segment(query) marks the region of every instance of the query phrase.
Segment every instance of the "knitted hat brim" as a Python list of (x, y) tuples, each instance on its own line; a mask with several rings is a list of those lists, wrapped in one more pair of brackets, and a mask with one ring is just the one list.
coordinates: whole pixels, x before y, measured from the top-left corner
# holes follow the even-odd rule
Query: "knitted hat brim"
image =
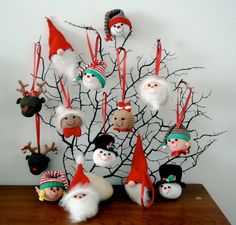
[(119, 23), (123, 23), (129, 26), (130, 29), (132, 29), (132, 26), (130, 20), (125, 17), (119, 16), (117, 16), (113, 18), (109, 21), (108, 25), (109, 29), (115, 24)]
[(46, 188), (55, 187), (62, 187), (60, 188), (65, 189), (64, 185), (62, 184), (64, 183), (53, 181), (51, 182), (47, 182), (40, 185), (40, 190), (42, 190)]
[(172, 139), (182, 139), (186, 141), (189, 141), (190, 139), (190, 137), (186, 135), (182, 134), (174, 134), (172, 133), (168, 135), (166, 139), (168, 141)]

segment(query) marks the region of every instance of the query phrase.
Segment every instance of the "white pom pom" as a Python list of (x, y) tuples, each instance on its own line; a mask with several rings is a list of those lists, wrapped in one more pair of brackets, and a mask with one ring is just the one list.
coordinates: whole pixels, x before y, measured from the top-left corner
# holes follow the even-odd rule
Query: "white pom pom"
[(83, 164), (84, 162), (84, 154), (81, 152), (77, 153), (75, 155), (75, 160), (77, 164)]

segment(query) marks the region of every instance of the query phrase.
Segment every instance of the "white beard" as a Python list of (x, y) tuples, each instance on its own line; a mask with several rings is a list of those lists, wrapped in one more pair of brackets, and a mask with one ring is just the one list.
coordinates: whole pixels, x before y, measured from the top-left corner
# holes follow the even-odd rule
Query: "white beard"
[[(116, 23), (118, 24), (114, 24), (110, 29), (110, 32), (112, 36), (119, 37), (123, 37), (121, 36), (125, 37), (127, 36), (130, 30), (129, 26), (127, 24), (123, 24), (123, 26), (120, 25), (122, 24), (120, 23)], [(113, 26), (115, 25), (117, 26), (122, 26), (119, 28)]]
[(169, 199), (178, 199), (176, 198), (180, 197), (181, 193), (182, 193), (182, 189), (181, 185), (180, 185), (177, 183), (165, 183), (159, 186), (159, 192), (162, 197)]
[(70, 79), (68, 80), (73, 81), (74, 77), (76, 77), (77, 62), (77, 58), (75, 53), (73, 50), (69, 49), (68, 49), (64, 51), (63, 52), (60, 56), (60, 54), (56, 54), (52, 55), (51, 60), (53, 64), (54, 67), (59, 74), (60, 72), (60, 75), (65, 75)]
[[(91, 185), (85, 185), (83, 186), (76, 186), (67, 194), (61, 199), (60, 204), (64, 209), (70, 213), (70, 219), (72, 223), (76, 223), (78, 222), (85, 221), (89, 218), (95, 216), (98, 212), (99, 197), (97, 192), (93, 188)], [(79, 194), (83, 193), (87, 195), (82, 199), (77, 199), (72, 196)]]
[[(139, 183), (137, 184), (133, 187), (131, 187), (127, 184), (125, 184), (125, 189), (127, 193), (131, 200), (135, 202), (140, 205), (142, 205), (141, 202), (141, 192), (142, 184)], [(148, 192), (148, 188), (145, 187), (144, 190), (144, 197), (143, 202), (145, 207), (146, 206), (148, 205), (150, 201), (150, 197)]]
[[(164, 80), (158, 79), (157, 77), (153, 76), (149, 77), (147, 77), (147, 78), (143, 80), (140, 86), (140, 92), (141, 98), (143, 101), (151, 106), (153, 111), (155, 111), (159, 109), (160, 107), (166, 103), (169, 97), (169, 93), (170, 93), (168, 85), (166, 81)], [(158, 83), (158, 87), (154, 88), (147, 88), (147, 86), (149, 83), (153, 83), (154, 82)]]
[[(115, 163), (116, 157), (114, 153), (107, 151), (103, 149), (98, 148), (98, 149), (95, 150), (93, 154), (93, 160), (96, 165), (103, 167), (110, 167), (114, 165)], [(105, 153), (107, 154), (107, 157), (103, 156), (105, 155), (102, 154)], [(103, 153), (100, 153), (101, 150)], [(109, 156), (108, 154), (109, 152), (110, 154)]]
[(85, 87), (92, 90), (98, 90), (102, 88), (102, 86), (98, 79), (95, 77), (93, 77), (93, 79), (88, 81), (85, 77), (87, 75), (83, 75), (83, 77), (82, 81)]

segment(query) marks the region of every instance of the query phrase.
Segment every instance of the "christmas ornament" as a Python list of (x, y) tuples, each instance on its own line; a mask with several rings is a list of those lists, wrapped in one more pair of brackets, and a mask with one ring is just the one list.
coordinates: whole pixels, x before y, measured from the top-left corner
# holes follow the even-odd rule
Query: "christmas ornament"
[[(165, 136), (163, 144), (164, 148), (165, 148), (167, 144), (168, 146), (171, 150), (171, 154), (173, 157), (177, 157), (181, 155), (182, 154), (187, 155), (185, 154), (189, 154), (189, 150), (191, 145), (191, 139), (190, 134), (188, 131), (182, 124), (187, 108), (190, 98), (192, 94), (192, 89), (188, 84), (188, 83), (182, 80), (178, 83), (177, 90), (177, 99), (176, 120), (176, 124), (170, 127)], [(182, 83), (186, 85), (189, 89), (189, 93), (184, 104), (181, 112), (179, 112), (180, 110), (179, 90)]]
[[(126, 60), (127, 54), (125, 49), (124, 48), (121, 48), (117, 49), (117, 60), (118, 72), (120, 83), (121, 88), (122, 92), (122, 102), (118, 102), (118, 110), (114, 113), (113, 120), (113, 129), (119, 132), (128, 132), (132, 131), (134, 126), (135, 120), (135, 118), (132, 112), (131, 111), (131, 103), (129, 102), (125, 102), (125, 98), (126, 78)], [(119, 59), (121, 51), (125, 52), (124, 53), (123, 66), (123, 73), (121, 76), (120, 59)]]
[(98, 213), (99, 195), (98, 193), (92, 185), (89, 180), (87, 176), (84, 174), (82, 165), (83, 159), (82, 155), (80, 155), (76, 157), (77, 167), (77, 169), (75, 174), (71, 182), (68, 193), (62, 197), (60, 204), (64, 209), (70, 213), (70, 218), (72, 223), (75, 223), (84, 221), (94, 216)]
[(120, 9), (115, 9), (108, 11), (105, 15), (105, 19), (104, 28), (106, 36), (105, 40), (107, 41), (111, 41), (112, 39), (112, 37), (127, 37), (132, 28), (132, 26), (130, 20), (125, 16), (124, 12)]
[(105, 126), (106, 122), (107, 106), (107, 95), (104, 91), (103, 94), (102, 110), (103, 126), (103, 133), (102, 135), (98, 135), (93, 141), (92, 143), (95, 145), (93, 156), (93, 160), (96, 165), (103, 167), (110, 167), (114, 165), (115, 163), (116, 158), (118, 155), (115, 149), (115, 141), (114, 137), (108, 134), (106, 134), (106, 130)]
[(69, 186), (67, 182), (66, 174), (62, 171), (46, 171), (48, 172), (44, 172), (40, 180), (40, 185), (39, 187), (35, 186), (35, 189), (39, 196), (39, 200), (42, 201), (47, 201), (52, 202), (60, 200), (65, 192), (67, 192), (67, 190)]
[(48, 41), (49, 45), (49, 58), (57, 72), (61, 75), (65, 75), (66, 76), (72, 81), (74, 78), (76, 74), (77, 66), (77, 58), (72, 46), (70, 44), (65, 38), (61, 32), (57, 29), (51, 21), (51, 20), (47, 18), (47, 20), (49, 31), (49, 37)]
[[(22, 94), (23, 98), (18, 98), (16, 102), (18, 104), (20, 104), (21, 110), (22, 115), (26, 117), (31, 117), (41, 111), (42, 105), (45, 101), (45, 99), (43, 98), (39, 98), (40, 94), (45, 93), (43, 89), (44, 84), (45, 86), (45, 82), (39, 83), (36, 84), (38, 71), (40, 62), (41, 52), (41, 46), (39, 42), (34, 45), (34, 64), (33, 81), (32, 86), (30, 92), (25, 89), (28, 85), (29, 84), (23, 84), (23, 82), (19, 80), (18, 83), (19, 83), (21, 88), (19, 89), (15, 89), (18, 91)], [(35, 85), (37, 85), (39, 89), (35, 90), (35, 89)]]
[(94, 90), (98, 90), (104, 88), (104, 87), (106, 83), (106, 77), (105, 72), (106, 68), (106, 64), (103, 60), (99, 61), (98, 61), (97, 57), (98, 53), (98, 47), (100, 39), (101, 39), (99, 34), (97, 31), (97, 35), (95, 45), (95, 52), (93, 53), (91, 42), (88, 33), (87, 29), (86, 31), (86, 35), (90, 54), (92, 61), (91, 63), (87, 64), (79, 70), (78, 75), (75, 80), (77, 81), (81, 81), (82, 80), (84, 86), (89, 89)]
[(65, 88), (60, 77), (59, 81), (63, 95), (65, 100), (66, 106), (62, 105), (62, 104), (57, 107), (56, 110), (56, 126), (59, 133), (63, 134), (65, 138), (68, 138), (72, 136), (77, 137), (81, 136), (81, 126), (83, 125), (82, 114), (81, 112), (72, 108), (71, 101), (69, 95), (65, 89)]
[(169, 199), (175, 199), (179, 198), (182, 192), (182, 187), (185, 187), (185, 183), (181, 182), (182, 174), (182, 167), (178, 165), (166, 164), (160, 166), (159, 171), (161, 180), (157, 183), (159, 192), (162, 197)]
[[(131, 200), (144, 207), (149, 208), (153, 204), (155, 196), (154, 188), (151, 180), (149, 175), (148, 174), (148, 167), (144, 153), (142, 145), (142, 142), (140, 134), (138, 134), (137, 141), (133, 155), (132, 164), (131, 168), (130, 173), (125, 182), (125, 189)], [(152, 196), (150, 199), (149, 192), (150, 190), (152, 194)]]
[(141, 99), (152, 108), (153, 111), (159, 110), (160, 107), (164, 105), (167, 101), (169, 97), (169, 89), (168, 84), (165, 80), (161, 79), (158, 78), (158, 77), (160, 66), (161, 57), (162, 47), (160, 40), (158, 40), (157, 44), (156, 57), (155, 76), (149, 76), (143, 79), (140, 86), (140, 91)]

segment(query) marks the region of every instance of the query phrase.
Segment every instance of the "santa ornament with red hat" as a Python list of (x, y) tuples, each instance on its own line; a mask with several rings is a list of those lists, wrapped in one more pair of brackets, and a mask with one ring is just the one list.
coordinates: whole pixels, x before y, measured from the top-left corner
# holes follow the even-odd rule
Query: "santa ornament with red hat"
[(47, 20), (49, 31), (49, 37), (48, 41), (49, 45), (49, 58), (57, 72), (68, 77), (71, 81), (73, 80), (76, 74), (78, 60), (73, 48), (70, 43), (66, 40), (63, 34), (57, 29), (49, 18), (47, 18)]
[[(144, 207), (147, 208), (151, 207), (154, 201), (155, 195), (155, 193), (153, 185), (149, 175), (148, 174), (148, 167), (146, 159), (144, 153), (142, 145), (142, 142), (140, 134), (138, 134), (136, 146), (133, 155), (132, 163), (130, 173), (125, 182), (125, 189), (131, 200)], [(150, 198), (150, 191), (152, 196)]]
[(127, 37), (127, 36), (132, 29), (132, 25), (130, 21), (125, 15), (122, 9), (114, 9), (109, 11), (105, 14), (105, 17), (104, 28), (106, 36), (105, 40), (108, 41), (112, 41), (112, 37)]
[(94, 216), (98, 213), (99, 197), (99, 195), (90, 182), (88, 178), (84, 173), (82, 163), (83, 165), (83, 155), (81, 154), (76, 157), (77, 169), (75, 174), (71, 182), (68, 193), (61, 199), (60, 204), (64, 209), (70, 213), (70, 218), (72, 223), (75, 223), (85, 221), (90, 218)]

